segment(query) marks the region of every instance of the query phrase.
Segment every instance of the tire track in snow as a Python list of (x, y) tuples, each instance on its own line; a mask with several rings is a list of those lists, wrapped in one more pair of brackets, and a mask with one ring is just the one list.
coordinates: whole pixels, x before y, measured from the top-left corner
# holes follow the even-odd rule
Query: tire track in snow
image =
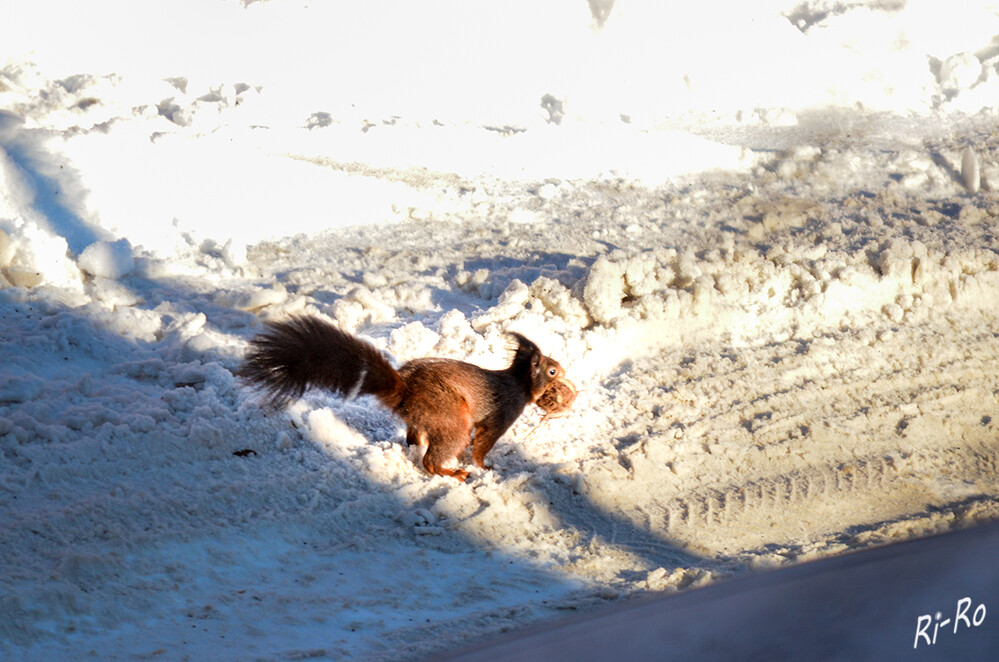
[(604, 500), (629, 517), (639, 510), (655, 534), (696, 552), (735, 558), (777, 539), (798, 548), (831, 543), (851, 531), (875, 530), (886, 522), (917, 521), (926, 510), (957, 521), (956, 513), (974, 502), (989, 502), (999, 497), (999, 436), (992, 416), (999, 410), (999, 378), (980, 367), (999, 361), (999, 350), (992, 334), (969, 327), (935, 351), (913, 352), (912, 347), (935, 342), (940, 329), (925, 325), (896, 330), (871, 344), (869, 334), (844, 333), (811, 341), (806, 348), (794, 340), (764, 347), (732, 349), (703, 348), (682, 360), (678, 373), (641, 374), (641, 365), (635, 365), (636, 377), (621, 376), (615, 384), (626, 402), (649, 393), (648, 384), (659, 382), (657, 418), (635, 422), (631, 429), (647, 438), (621, 451), (630, 479), (647, 484), (647, 499), (629, 503), (639, 491), (604, 484), (598, 471), (591, 474), (596, 500)]

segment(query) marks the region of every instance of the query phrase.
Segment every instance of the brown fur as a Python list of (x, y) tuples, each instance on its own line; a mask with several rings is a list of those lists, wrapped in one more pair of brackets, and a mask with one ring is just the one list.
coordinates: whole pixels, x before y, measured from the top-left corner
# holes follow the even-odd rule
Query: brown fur
[(422, 465), (431, 473), (466, 480), (469, 471), (447, 467), (471, 444), (474, 463), (486, 469), (485, 456), (530, 402), (534, 403), (552, 382), (565, 374), (558, 362), (544, 355), (535, 344), (520, 334), (510, 333), (515, 353), (508, 368), (501, 370), (487, 370), (463, 361), (441, 358), (414, 359), (395, 370), (375, 347), (315, 317), (300, 317), (268, 325), (267, 331), (253, 339), (239, 375), (265, 391), (275, 406), (302, 395), (309, 387), (319, 387), (345, 395), (373, 394), (407, 424), (407, 443), (427, 446)]

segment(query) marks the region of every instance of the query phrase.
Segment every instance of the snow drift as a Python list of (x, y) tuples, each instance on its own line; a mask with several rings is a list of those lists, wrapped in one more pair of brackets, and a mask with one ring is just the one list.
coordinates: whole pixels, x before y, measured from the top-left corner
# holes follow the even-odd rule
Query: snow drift
[[(463, 3), (322, 5), (274, 2), (155, 5), (42, 2), (7, 9), (0, 66), (0, 422), (0, 553), (0, 650), (17, 659), (166, 657), (181, 659), (395, 659), (427, 655), (482, 636), (639, 593), (685, 590), (740, 574), (992, 520), (996, 517), (999, 269), (995, 8), (985, 3), (734, 3), (723, 10), (668, 12), (645, 2), (509, 3), (474, 12)], [(397, 362), (432, 354), (502, 366), (505, 330), (522, 331), (562, 364), (581, 393), (568, 415), (540, 423), (541, 411), (527, 412), (493, 450), (494, 471), (474, 471), (468, 485), (426, 476), (404, 447), (401, 424), (372, 402), (311, 393), (281, 412), (266, 409), (233, 375), (261, 321), (305, 312), (367, 337)]]

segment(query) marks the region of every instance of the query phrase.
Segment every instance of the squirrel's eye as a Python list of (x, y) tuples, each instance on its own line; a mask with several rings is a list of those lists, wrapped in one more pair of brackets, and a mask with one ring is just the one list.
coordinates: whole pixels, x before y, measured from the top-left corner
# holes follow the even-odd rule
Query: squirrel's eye
[(553, 377), (556, 376), (557, 372), (558, 371), (554, 368), (550, 368), (548, 372), (549, 376)]

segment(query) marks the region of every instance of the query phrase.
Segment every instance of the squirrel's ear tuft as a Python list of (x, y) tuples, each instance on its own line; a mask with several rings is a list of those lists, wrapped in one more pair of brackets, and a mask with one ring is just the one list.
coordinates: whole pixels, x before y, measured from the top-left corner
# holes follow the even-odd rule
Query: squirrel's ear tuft
[(528, 365), (533, 367), (540, 359), (542, 355), (540, 350), (536, 344), (521, 334), (514, 332), (507, 332), (506, 335), (510, 339), (509, 346), (514, 352), (512, 364)]
[(516, 332), (508, 331), (506, 335), (508, 339), (508, 347), (516, 353), (527, 352), (527, 353), (536, 352), (540, 355), (540, 350), (536, 344), (521, 334)]
[(507, 347), (515, 352), (520, 346), (526, 342), (529, 342), (522, 334), (512, 331), (508, 331), (504, 333), (507, 340)]

